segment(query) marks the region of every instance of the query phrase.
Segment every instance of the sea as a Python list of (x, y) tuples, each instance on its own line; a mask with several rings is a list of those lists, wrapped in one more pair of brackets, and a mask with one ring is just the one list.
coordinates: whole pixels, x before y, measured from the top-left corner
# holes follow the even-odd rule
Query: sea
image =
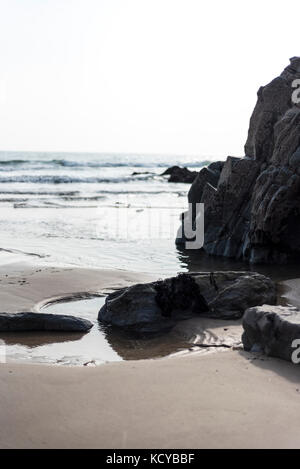
[(160, 175), (168, 168), (174, 165), (185, 166), (192, 170), (199, 170), (211, 162), (213, 158), (194, 156), (86, 153), (0, 152), (0, 217), (1, 249), (43, 258), (45, 262), (60, 265), (128, 270), (166, 275), (188, 270), (190, 261), (182, 251), (175, 246), (175, 236), (180, 223), (180, 214), (187, 209), (187, 195), (190, 185), (182, 183), (168, 183), (168, 177)]

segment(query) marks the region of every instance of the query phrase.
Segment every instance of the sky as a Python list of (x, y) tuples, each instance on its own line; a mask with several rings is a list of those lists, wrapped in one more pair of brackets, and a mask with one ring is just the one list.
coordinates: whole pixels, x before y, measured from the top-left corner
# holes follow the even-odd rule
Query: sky
[(278, 75), (289, 62), (291, 56), (300, 55), (298, 22), (300, 9), (300, 1), (234, 0), (87, 0), (0, 0), (0, 150), (146, 153), (211, 156), (242, 155), (250, 117), (256, 101), (257, 90)]

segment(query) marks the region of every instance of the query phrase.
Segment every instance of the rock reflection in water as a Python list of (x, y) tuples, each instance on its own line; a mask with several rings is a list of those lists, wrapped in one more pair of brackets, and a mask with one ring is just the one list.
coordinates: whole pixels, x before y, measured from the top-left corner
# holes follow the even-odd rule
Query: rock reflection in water
[(181, 351), (194, 349), (194, 347), (207, 349), (209, 347), (238, 347), (241, 343), (241, 339), (242, 329), (241, 320), (224, 320), (201, 318), (195, 317), (195, 318), (179, 321), (170, 332), (163, 334), (139, 334), (135, 332), (130, 332), (117, 328), (109, 326), (101, 326), (111, 347), (125, 360), (131, 360), (157, 358), (173, 354)]
[(241, 326), (238, 321), (220, 320), (213, 320), (197, 317), (178, 322), (170, 332), (162, 334), (139, 334), (108, 326), (104, 326), (97, 321), (98, 311), (105, 301), (105, 297), (91, 297), (79, 300), (57, 301), (46, 305), (45, 311), (53, 313), (78, 315), (93, 322), (94, 326), (87, 334), (41, 332), (1, 333), (0, 338), (6, 343), (7, 362), (19, 361), (23, 362), (48, 363), (70, 365), (99, 364), (112, 361), (150, 359), (158, 358), (174, 354), (178, 352), (199, 349), (203, 347), (229, 347), (240, 344)]
[(109, 326), (101, 326), (101, 327), (105, 334), (107, 340), (113, 349), (125, 360), (134, 360), (156, 358), (162, 357), (189, 348), (192, 344), (187, 340), (177, 336), (172, 331), (164, 334), (140, 334), (122, 330), (122, 329)]
[(1, 333), (0, 339), (3, 340), (6, 345), (11, 346), (15, 345), (33, 348), (51, 344), (56, 343), (62, 343), (78, 341), (82, 339), (84, 335), (83, 333), (71, 332), (67, 333), (51, 332), (20, 332), (16, 333), (12, 332), (6, 333)]
[(230, 270), (235, 271), (251, 271), (259, 273), (269, 277), (276, 282), (300, 277), (299, 276), (299, 263), (291, 264), (293, 263), (279, 265), (265, 264), (251, 264), (233, 259), (217, 256), (209, 255), (202, 250), (187, 250), (180, 246), (177, 246), (177, 254), (181, 267), (189, 272), (220, 271), (226, 271)]

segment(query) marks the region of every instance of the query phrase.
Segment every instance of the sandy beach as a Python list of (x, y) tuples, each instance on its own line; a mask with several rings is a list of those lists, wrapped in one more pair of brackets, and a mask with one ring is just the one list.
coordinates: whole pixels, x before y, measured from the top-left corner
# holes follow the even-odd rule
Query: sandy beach
[[(1, 411), (0, 448), (226, 448), (299, 447), (298, 427), (299, 423), (300, 369), (284, 361), (246, 353), (240, 349), (234, 350), (222, 348), (216, 352), (206, 353), (194, 351), (165, 358), (111, 363), (95, 367), (35, 365), (8, 363), (0, 365), (0, 407)], [(36, 304), (50, 297), (70, 295), (80, 292), (103, 292), (139, 281), (147, 281), (151, 276), (121, 271), (117, 271), (54, 267), (30, 263), (16, 254), (5, 254), (5, 263), (1, 268), (0, 296), (3, 311), (33, 310)], [(213, 325), (213, 321), (206, 320), (205, 328), (221, 329), (222, 323)], [(235, 331), (240, 334), (241, 326), (237, 324)]]
[(226, 351), (201, 357), (196, 354), (186, 357), (111, 364), (94, 368), (80, 367), (62, 367), (31, 365), (2, 365), (0, 369), (1, 390), (0, 394), (1, 410), (0, 448), (188, 448), (288, 448), (299, 447), (299, 388), (300, 370), (294, 366), (279, 360), (254, 358), (244, 353)]

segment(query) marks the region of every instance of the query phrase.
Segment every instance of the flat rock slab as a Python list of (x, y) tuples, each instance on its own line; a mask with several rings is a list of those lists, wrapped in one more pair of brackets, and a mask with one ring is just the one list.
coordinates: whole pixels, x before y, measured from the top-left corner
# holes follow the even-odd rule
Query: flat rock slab
[[(256, 352), (262, 352), (270, 356), (281, 358), (285, 360), (292, 361), (292, 355), (300, 345), (300, 312), (297, 308), (290, 306), (276, 306), (265, 305), (246, 309), (243, 319), (243, 324), (244, 332), (242, 336), (242, 340), (245, 350)], [(298, 344), (293, 344), (294, 340), (299, 340)]]
[(275, 304), (276, 300), (276, 293), (275, 284), (268, 278), (254, 272), (229, 272), (209, 272), (181, 274), (176, 277), (149, 283), (139, 284), (115, 292), (107, 296), (104, 306), (100, 310), (98, 316), (99, 321), (119, 327), (127, 327), (149, 332), (162, 331), (171, 329), (177, 321), (197, 316), (224, 319), (233, 319), (240, 318), (248, 307), (266, 303)]
[(87, 332), (93, 325), (90, 321), (77, 317), (64, 315), (40, 313), (24, 312), (12, 314), (8, 313), (0, 313), (0, 332), (11, 332), (34, 331), (50, 331), (73, 332)]

